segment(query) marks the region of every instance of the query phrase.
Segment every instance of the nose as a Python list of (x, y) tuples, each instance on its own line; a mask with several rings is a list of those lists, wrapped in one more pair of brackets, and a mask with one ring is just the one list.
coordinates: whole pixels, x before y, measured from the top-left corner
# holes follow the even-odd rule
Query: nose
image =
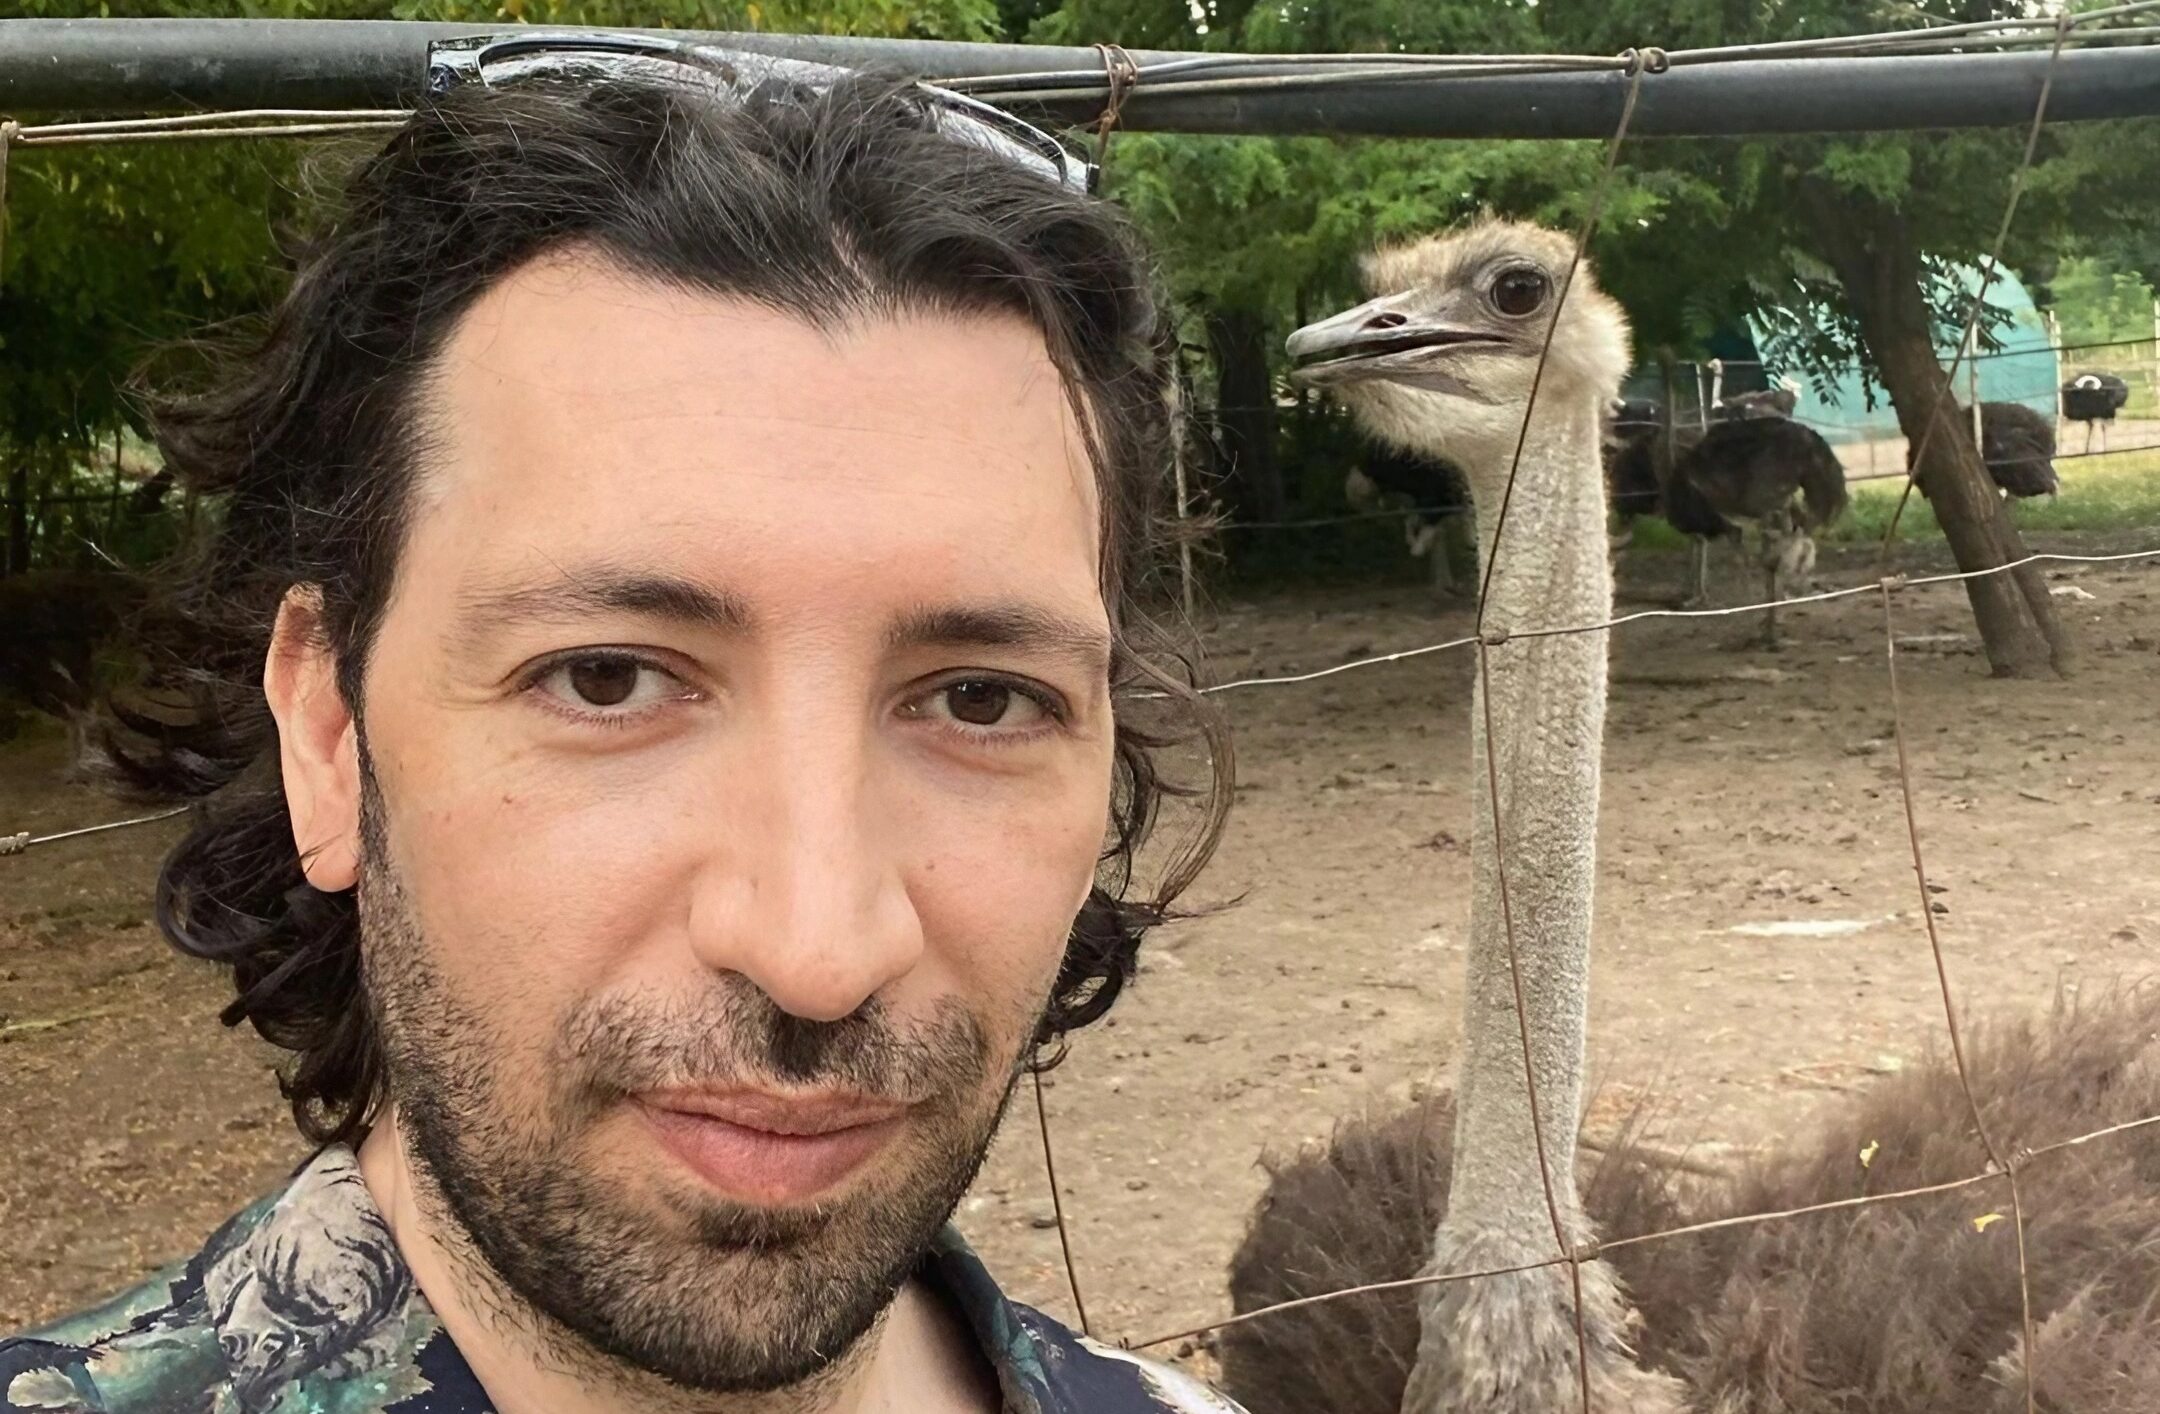
[(689, 927), (691, 949), (705, 967), (742, 974), (788, 1014), (812, 1021), (839, 1021), (917, 965), (925, 948), (921, 921), (907, 888), (900, 831), (880, 808), (873, 761), (860, 732), (828, 719), (823, 725), (799, 722), (744, 744), (715, 790), (716, 804), (733, 817), (729, 827), (713, 831), (717, 843), (694, 886)]

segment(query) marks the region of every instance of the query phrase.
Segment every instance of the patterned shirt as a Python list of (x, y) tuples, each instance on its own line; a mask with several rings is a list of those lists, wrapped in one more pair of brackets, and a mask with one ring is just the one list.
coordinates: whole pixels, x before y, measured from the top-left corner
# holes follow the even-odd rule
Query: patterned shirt
[[(0, 1413), (79, 1414), (495, 1414), (491, 1401), (417, 1286), (364, 1184), (350, 1149), (332, 1145), (282, 1188), (225, 1222), (198, 1254), (97, 1308), (0, 1343)], [(963, 1318), (997, 1376), (1007, 1414), (1239, 1414), (1237, 1407), (1181, 1373), (1083, 1338), (1039, 1312), (1006, 1298), (956, 1233), (945, 1229), (916, 1275)]]

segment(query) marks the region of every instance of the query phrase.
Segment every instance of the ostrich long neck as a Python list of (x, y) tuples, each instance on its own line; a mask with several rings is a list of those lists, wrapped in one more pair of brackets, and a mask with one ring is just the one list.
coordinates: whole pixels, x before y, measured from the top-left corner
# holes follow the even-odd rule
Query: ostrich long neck
[[(1607, 667), (1605, 632), (1513, 640), (1487, 649), (1488, 669), (1473, 695), (1473, 903), (1453, 1180), (1447, 1226), (1459, 1234), (1482, 1233), (1549, 1250), (1553, 1234), (1539, 1174), (1501, 893), (1487, 755), (1496, 769), (1508, 901), (1548, 1171), (1571, 1243), (1580, 1223), (1573, 1169), (1586, 1029), (1595, 842)], [(1492, 565), (1484, 627), (1511, 631), (1603, 621), (1610, 615), (1612, 595), (1597, 415), (1594, 409), (1541, 398), (1527, 436), (1503, 527), (1497, 523), (1507, 464), (1472, 468), (1469, 477), (1480, 526), (1482, 564)]]

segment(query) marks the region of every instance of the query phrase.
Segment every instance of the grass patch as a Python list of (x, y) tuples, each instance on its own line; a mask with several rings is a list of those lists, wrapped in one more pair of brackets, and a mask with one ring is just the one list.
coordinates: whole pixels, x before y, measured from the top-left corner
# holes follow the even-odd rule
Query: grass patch
[[(2058, 497), (2012, 502), (2011, 517), (2021, 529), (2045, 531), (2104, 531), (2160, 526), (2160, 447), (2088, 456), (2058, 457), (2056, 464), (2062, 487)], [(1906, 483), (1896, 478), (1853, 484), (1848, 512), (1820, 538), (1833, 543), (1879, 541), (1886, 531)], [(1901, 539), (1941, 538), (1941, 528), (1930, 506), (1915, 493), (1898, 524)]]

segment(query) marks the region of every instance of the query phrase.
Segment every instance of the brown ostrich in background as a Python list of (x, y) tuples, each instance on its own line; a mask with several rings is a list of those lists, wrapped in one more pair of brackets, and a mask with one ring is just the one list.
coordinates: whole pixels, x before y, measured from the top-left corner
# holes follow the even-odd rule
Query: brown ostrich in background
[(1776, 603), (1804, 589), (1816, 557), (1812, 534), (1840, 517), (1848, 502), (1843, 464), (1821, 435), (1790, 416), (1797, 402), (1791, 390), (1781, 389), (1737, 396), (1719, 405), (1708, 428), (1666, 428), (1662, 410), (1640, 402), (1625, 404), (1613, 423), (1607, 458), (1607, 475), (1623, 522), (1642, 514), (1658, 514), (1691, 540), (1690, 582), (1683, 607), (1698, 607), (1709, 603), (1708, 562), (1711, 540), (1741, 536), (1741, 522), (1755, 522), (1762, 537), (1757, 561), (1764, 574), (1765, 619), (1759, 643), (1777, 647)]
[[(1983, 463), (1998, 491), (2008, 498), (2019, 499), (2057, 495), (2060, 480), (2053, 464), (2057, 444), (2052, 420), (2019, 403), (1987, 401), (1980, 404), (1980, 450)], [(1965, 406), (1954, 405), (1954, 415), (1970, 424), (1970, 410)], [(1908, 472), (1912, 469), (1914, 448), (1908, 447), (1906, 460)], [(1924, 483), (1916, 482), (1924, 497), (1928, 491)]]

